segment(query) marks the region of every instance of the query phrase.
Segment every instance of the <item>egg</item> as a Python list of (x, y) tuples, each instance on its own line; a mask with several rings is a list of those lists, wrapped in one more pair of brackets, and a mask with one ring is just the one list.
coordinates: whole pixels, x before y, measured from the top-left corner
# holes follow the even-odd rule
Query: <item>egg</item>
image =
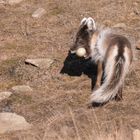
[(78, 48), (76, 52), (76, 55), (80, 57), (84, 57), (86, 55), (86, 51), (85, 48)]

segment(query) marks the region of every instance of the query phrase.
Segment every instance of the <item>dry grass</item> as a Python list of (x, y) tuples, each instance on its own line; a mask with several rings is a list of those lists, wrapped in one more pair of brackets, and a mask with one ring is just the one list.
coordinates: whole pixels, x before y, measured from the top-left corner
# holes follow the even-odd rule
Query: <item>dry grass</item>
[[(67, 74), (60, 74), (64, 61), (67, 56), (70, 45), (72, 45), (73, 37), (82, 18), (92, 16), (99, 24), (103, 24), (110, 27), (118, 23), (126, 23), (126, 29), (120, 29), (119, 31), (133, 40), (134, 37), (136, 41), (140, 38), (139, 25), (140, 27), (140, 2), (136, 0), (121, 0), (117, 1), (101, 0), (96, 1), (86, 0), (68, 0), (70, 1), (58, 0), (49, 1), (43, 0), (25, 0), (20, 4), (13, 6), (4, 5), (0, 4), (0, 18), (2, 19), (0, 22), (0, 49), (1, 53), (0, 60), (0, 91), (7, 90), (11, 90), (11, 87), (18, 84), (28, 84), (34, 89), (33, 93), (23, 95), (15, 94), (8, 99), (0, 103), (0, 111), (8, 104), (11, 110), (16, 113), (25, 117), (27, 121), (35, 126), (29, 131), (16, 132), (0, 135), (0, 140), (64, 140), (111, 140), (117, 140), (132, 139), (132, 132), (135, 128), (140, 129), (140, 101), (139, 94), (140, 90), (139, 85), (140, 77), (139, 60), (134, 61), (131, 72), (126, 79), (126, 83), (124, 89), (124, 100), (121, 102), (111, 102), (102, 107), (92, 109), (88, 109), (86, 104), (89, 98), (91, 91), (91, 80), (88, 76), (83, 74), (79, 76), (70, 76)], [(47, 70), (38, 68), (25, 64), (24, 61), (27, 58), (43, 58), (46, 57), (53, 58), (56, 62)], [(77, 65), (73, 67), (71, 66), (72, 61), (68, 61), (67, 65), (71, 71), (76, 72), (84, 68), (90, 69), (88, 61), (87, 63), (79, 62), (82, 66)], [(33, 19), (31, 15), (38, 7), (42, 7), (46, 10), (46, 14), (41, 19)], [(136, 51), (138, 57), (140, 52)]]
[[(42, 126), (38, 125), (39, 126), (37, 127), (42, 129), (42, 133), (38, 132), (39, 131), (35, 129), (33, 133), (33, 131), (13, 133), (8, 133), (10, 134), (2, 137), (5, 139), (15, 139), (38, 140), (64, 140), (85, 140), (83, 139), (90, 140), (122, 140), (126, 139), (128, 140), (132, 140), (132, 132), (128, 129), (129, 125), (128, 124), (124, 124), (119, 118), (117, 122), (108, 120), (102, 124), (99, 122), (94, 109), (89, 113), (85, 112), (84, 112), (78, 116), (77, 113), (80, 111), (75, 111), (75, 114), (69, 107), (69, 112), (66, 114), (62, 114), (58, 113), (58, 114), (52, 112), (54, 116), (50, 117), (46, 122), (42, 123)], [(80, 118), (84, 118), (83, 121), (85, 122), (80, 122), (82, 121), (78, 119)]]

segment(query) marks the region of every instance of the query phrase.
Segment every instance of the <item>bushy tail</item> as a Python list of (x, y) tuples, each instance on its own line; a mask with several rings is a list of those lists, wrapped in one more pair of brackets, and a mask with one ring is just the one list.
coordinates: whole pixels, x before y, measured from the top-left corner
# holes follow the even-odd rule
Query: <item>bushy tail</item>
[(105, 78), (104, 82), (99, 89), (98, 89), (91, 94), (90, 103), (105, 103), (109, 101), (109, 100), (114, 98), (117, 94), (120, 87), (124, 81), (124, 79), (129, 67), (129, 64), (127, 56), (125, 55), (119, 56), (121, 55), (117, 54), (119, 53), (114, 51), (110, 57), (108, 59), (105, 65)]

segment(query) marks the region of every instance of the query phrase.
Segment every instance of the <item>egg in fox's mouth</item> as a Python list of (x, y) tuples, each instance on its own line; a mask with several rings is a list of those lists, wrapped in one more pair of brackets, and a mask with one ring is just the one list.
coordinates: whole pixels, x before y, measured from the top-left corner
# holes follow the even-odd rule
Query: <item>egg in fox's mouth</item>
[(82, 57), (86, 56), (86, 49), (84, 48), (78, 48), (76, 51), (76, 55), (80, 57)]
[(87, 55), (87, 53), (86, 49), (81, 47), (81, 48), (76, 49), (78, 50), (70, 50), (71, 54), (75, 54), (79, 57), (84, 57), (85, 59), (89, 58)]

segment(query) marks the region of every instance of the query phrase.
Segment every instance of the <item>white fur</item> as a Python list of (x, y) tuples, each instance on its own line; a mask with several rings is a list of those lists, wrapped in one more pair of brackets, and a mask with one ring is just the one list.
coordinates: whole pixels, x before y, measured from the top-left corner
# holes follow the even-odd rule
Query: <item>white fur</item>
[[(124, 52), (125, 62), (120, 58), (118, 62), (115, 62), (115, 55), (116, 57), (118, 52), (117, 49), (117, 45), (113, 51), (112, 55), (107, 59), (107, 62), (105, 66), (105, 80), (103, 84), (100, 88), (95, 91), (94, 90), (90, 98), (90, 102), (93, 103), (91, 102), (102, 103), (107, 102), (109, 100), (114, 98), (118, 92), (118, 89), (123, 85), (124, 79), (127, 73), (128, 73), (130, 62), (127, 50), (127, 47)], [(110, 81), (113, 74), (114, 68), (116, 64), (117, 66), (117, 63), (121, 63), (123, 64), (122, 75), (115, 88), (111, 90), (108, 90), (107, 87), (111, 81)]]
[(81, 25), (84, 23), (86, 23), (84, 22), (88, 19), (85, 17), (81, 20), (80, 26)]
[(101, 31), (100, 31), (98, 36), (97, 39), (96, 44), (95, 42), (91, 42), (91, 51), (92, 51), (91, 55), (92, 61), (93, 59), (96, 63), (98, 60), (103, 61), (106, 53), (106, 48), (103, 46), (106, 39), (111, 32), (111, 29), (106, 29)]
[[(130, 62), (127, 50), (127, 47), (124, 52), (125, 61), (126, 59), (125, 64), (121, 58), (116, 64), (115, 59), (115, 58), (118, 54), (118, 48), (116, 45), (114, 49), (113, 48), (113, 52), (107, 59), (107, 61), (105, 65), (105, 80), (101, 87), (95, 91), (94, 90), (90, 98), (90, 102), (102, 103), (106, 102), (110, 99), (114, 98), (116, 95), (120, 86), (122, 86), (122, 85), (124, 81), (125, 76), (127, 73), (129, 68)], [(91, 57), (93, 61), (97, 62), (98, 60), (102, 62), (104, 61), (107, 50), (107, 49), (105, 46), (104, 48), (104, 44), (109, 35), (113, 32), (112, 31), (111, 29), (106, 29), (99, 31), (99, 33), (96, 41), (96, 43), (94, 39), (93, 41), (90, 45), (91, 49)], [(123, 68), (123, 73), (120, 80), (119, 81), (113, 90), (107, 90), (107, 86), (112, 82), (110, 81), (114, 71), (115, 65), (117, 65), (117, 63), (122, 63), (124, 65)], [(106, 89), (106, 93), (105, 91)]]
[[(90, 100), (91, 103), (95, 102), (98, 103), (104, 103), (111, 99), (115, 97), (118, 92), (119, 89), (122, 85), (124, 81), (124, 79), (128, 71), (130, 63), (130, 59), (128, 55), (128, 49), (126, 46), (124, 52), (125, 61), (121, 58), (120, 57), (117, 63), (115, 59), (118, 54), (118, 45), (114, 46), (112, 54), (108, 56), (107, 60), (105, 64), (105, 78), (104, 82), (99, 89), (98, 89), (92, 93)], [(90, 43), (91, 55), (92, 60), (95, 62), (99, 61), (104, 62), (105, 57), (107, 52), (107, 47), (104, 46), (105, 43), (108, 38), (113, 31), (110, 29), (103, 29), (105, 30), (100, 30), (96, 39), (93, 38)], [(121, 66), (122, 75), (116, 80), (118, 80), (114, 88), (115, 89), (108, 89), (109, 85), (112, 81), (111, 80), (114, 73), (115, 71), (115, 74), (118, 74), (119, 70), (114, 68), (116, 68), (116, 66), (114, 66), (119, 64), (121, 64), (122, 68)], [(96, 25), (94, 19), (93, 20), (90, 16), (89, 18), (83, 18), (81, 22), (81, 24), (87, 25), (88, 29), (88, 30), (92, 30), (95, 31), (96, 29)]]
[(80, 25), (84, 24), (85, 26), (86, 24), (89, 30), (96, 30), (96, 25), (94, 19), (90, 17), (88, 18), (85, 17), (81, 20)]
[(96, 30), (96, 27), (94, 19), (93, 20), (90, 16), (86, 21), (86, 25), (87, 24), (89, 30)]
[(75, 54), (76, 52), (76, 50), (70, 50), (71, 55), (72, 54)]
[(89, 101), (93, 102), (102, 103), (108, 100), (112, 95), (114, 98), (114, 92), (115, 94), (117, 90), (116, 90), (117, 88), (112, 91), (108, 92), (110, 93), (105, 93), (104, 91), (107, 86), (111, 81), (110, 80), (112, 76), (115, 63), (115, 60), (114, 59), (117, 54), (117, 46), (116, 46), (111, 56), (109, 57), (107, 62), (105, 66), (105, 80), (103, 84), (100, 88), (93, 92), (90, 99), (92, 99)]

